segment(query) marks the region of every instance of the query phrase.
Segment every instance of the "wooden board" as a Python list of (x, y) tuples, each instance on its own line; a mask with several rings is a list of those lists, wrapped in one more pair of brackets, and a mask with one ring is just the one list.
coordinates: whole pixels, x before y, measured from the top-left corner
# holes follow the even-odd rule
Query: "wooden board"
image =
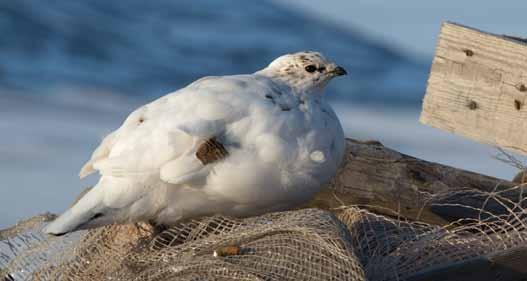
[(420, 120), (423, 123), (434, 127), (470, 138), (479, 142), (495, 145), (520, 153), (527, 154), (527, 44), (511, 37), (493, 35), (463, 26), (451, 23), (444, 23), (441, 29), (432, 65)]

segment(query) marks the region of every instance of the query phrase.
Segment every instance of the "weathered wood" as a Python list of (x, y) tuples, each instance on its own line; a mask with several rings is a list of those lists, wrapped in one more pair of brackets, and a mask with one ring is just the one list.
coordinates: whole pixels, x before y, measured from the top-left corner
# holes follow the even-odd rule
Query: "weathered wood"
[(527, 247), (523, 246), (518, 246), (511, 249), (499, 252), (487, 257), (480, 257), (460, 262), (455, 263), (431, 270), (418, 273), (406, 280), (411, 281), (435, 281), (450, 280), (455, 281), (467, 280), (490, 281), (498, 280), (503, 281), (510, 281), (525, 280), (527, 277), (527, 269), (524, 264), (527, 257)]
[[(507, 213), (506, 209), (492, 200), (488, 200), (486, 195), (479, 194), (475, 191), (489, 192), (509, 189), (520, 184), (475, 173), (415, 158), (398, 152), (384, 146), (376, 141), (362, 142), (348, 138), (345, 163), (338, 173), (333, 182), (319, 193), (308, 203), (300, 207), (315, 207), (328, 210), (350, 205), (359, 205), (372, 211), (383, 215), (421, 221), (434, 224), (442, 225), (461, 218), (476, 218), (479, 214), (475, 209), (459, 207), (458, 205), (479, 208), (485, 204), (487, 210), (495, 214)], [(523, 193), (527, 194), (527, 184), (522, 184), (517, 188), (501, 194), (514, 202), (518, 202)], [(87, 187), (77, 198), (78, 201), (91, 187)]]
[(9, 237), (13, 237), (22, 233), (23, 233), (41, 223), (53, 220), (56, 216), (50, 213), (45, 213), (22, 220), (18, 222), (14, 225), (10, 227), (4, 229), (0, 229), (0, 241), (8, 239)]
[(444, 130), (465, 136), (480, 142), (491, 144), (520, 153), (527, 154), (527, 107), (527, 44), (514, 38), (494, 35), (451, 23), (444, 23), (441, 29), (431, 70), (426, 94), (420, 119), (422, 123)]
[[(418, 159), (385, 147), (381, 144), (374, 142), (364, 142), (348, 139), (346, 162), (331, 185), (318, 194), (307, 206), (327, 209), (334, 208), (344, 205), (359, 204), (378, 213), (394, 216), (399, 215), (409, 219), (413, 219), (435, 224), (443, 224), (461, 218), (478, 216), (475, 212), (468, 209), (451, 206), (443, 206), (439, 203), (453, 203), (480, 208), (485, 202), (486, 196), (469, 196), (471, 191), (459, 192), (462, 188), (474, 189), (487, 192), (512, 188), (517, 184), (511, 182)], [(491, 199), (486, 205), (486, 209), (496, 213), (507, 212), (500, 204), (494, 204)], [(514, 201), (518, 201), (523, 187), (501, 194)], [(432, 196), (441, 192), (442, 196)]]

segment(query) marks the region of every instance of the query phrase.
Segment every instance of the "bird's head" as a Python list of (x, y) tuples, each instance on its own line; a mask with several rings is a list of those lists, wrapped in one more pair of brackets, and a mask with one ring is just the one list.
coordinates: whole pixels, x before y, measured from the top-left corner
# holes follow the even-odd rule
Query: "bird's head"
[(318, 52), (306, 51), (291, 54), (287, 54), (279, 57), (272, 62), (265, 68), (257, 73), (261, 74), (286, 84), (291, 87), (294, 91), (301, 93), (322, 93), (325, 87), (330, 80), (335, 77), (348, 74), (345, 69), (330, 61)]

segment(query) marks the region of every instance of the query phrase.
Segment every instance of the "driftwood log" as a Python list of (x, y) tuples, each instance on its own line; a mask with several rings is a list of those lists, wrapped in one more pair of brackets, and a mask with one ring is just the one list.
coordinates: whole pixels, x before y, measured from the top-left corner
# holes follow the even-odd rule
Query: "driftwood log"
[(332, 184), (317, 195), (307, 206), (325, 209), (336, 208), (343, 205), (360, 205), (374, 212), (390, 216), (400, 216), (408, 219), (421, 221), (434, 224), (442, 225), (457, 219), (477, 216), (480, 212), (467, 208), (452, 206), (456, 204), (480, 209), (485, 205), (485, 209), (495, 214), (505, 213), (506, 209), (501, 205), (488, 199), (486, 194), (478, 195), (477, 191), (489, 192), (506, 190), (501, 195), (517, 203), (524, 189), (523, 185), (514, 188), (517, 184), (505, 180), (418, 159), (398, 152), (384, 146), (380, 143), (375, 141), (363, 142), (348, 138), (347, 143), (347, 153), (345, 163)]
[[(485, 203), (485, 210), (493, 214), (507, 213), (506, 209), (501, 205), (489, 199), (486, 193), (496, 191), (505, 191), (499, 194), (513, 202), (519, 202), (527, 187), (527, 183), (523, 183), (496, 178), (416, 158), (406, 155), (384, 146), (379, 141), (360, 141), (352, 139), (347, 139), (347, 149), (344, 163), (332, 183), (321, 191), (309, 202), (299, 208), (311, 207), (335, 211), (338, 207), (353, 205), (358, 205), (375, 213), (391, 217), (396, 217), (439, 225), (443, 225), (462, 218), (477, 218), (479, 214), (476, 209), (481, 209)], [(91, 187), (87, 187), (77, 198), (75, 204)]]
[[(347, 149), (344, 163), (332, 183), (321, 191), (309, 202), (299, 208), (312, 207), (328, 210), (351, 205), (358, 205), (372, 212), (392, 217), (397, 217), (439, 225), (443, 225), (462, 218), (476, 218), (479, 214), (477, 210), (485, 206), (485, 210), (493, 214), (507, 213), (506, 209), (498, 203), (488, 199), (486, 193), (504, 191), (500, 195), (514, 202), (519, 202), (527, 187), (527, 183), (513, 182), (423, 160), (406, 155), (384, 146), (379, 141), (360, 141), (352, 139), (347, 139)], [(80, 194), (75, 202), (79, 200), (91, 187), (89, 187)], [(479, 195), (478, 191), (484, 192)]]
[(527, 247), (523, 246), (519, 246), (514, 248), (494, 254), (488, 257), (480, 257), (461, 262), (459, 262), (419, 273), (407, 279), (407, 281), (432, 281), (455, 280), (476, 280), (480, 281), (509, 280), (514, 281), (527, 279), (527, 270), (524, 265), (527, 255)]

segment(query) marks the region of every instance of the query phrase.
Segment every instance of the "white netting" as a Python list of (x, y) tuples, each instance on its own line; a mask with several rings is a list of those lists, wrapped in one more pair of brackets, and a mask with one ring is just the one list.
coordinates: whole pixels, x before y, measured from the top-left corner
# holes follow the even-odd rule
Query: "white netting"
[[(70, 234), (65, 237), (49, 237), (40, 232), (49, 216), (36, 217), (0, 232), (0, 272), (5, 280), (442, 280), (425, 277), (431, 272), (479, 259), (488, 260), (511, 249), (523, 248), (527, 239), (526, 220), (523, 198), (512, 200), (502, 196), (507, 191), (487, 193), (460, 191), (460, 197), (473, 197), (476, 202), (483, 202), (479, 208), (461, 206), (436, 195), (429, 201), (446, 208), (466, 208), (471, 217), (445, 226), (435, 226), (424, 223), (377, 215), (357, 207), (341, 207), (330, 212), (316, 209), (306, 209), (271, 214), (245, 219), (235, 219), (218, 216), (182, 223), (157, 233), (149, 224), (113, 226)], [(490, 213), (487, 209), (491, 204), (494, 211), (497, 205), (501, 207), (499, 214)], [(452, 198), (451, 192), (444, 198)]]

